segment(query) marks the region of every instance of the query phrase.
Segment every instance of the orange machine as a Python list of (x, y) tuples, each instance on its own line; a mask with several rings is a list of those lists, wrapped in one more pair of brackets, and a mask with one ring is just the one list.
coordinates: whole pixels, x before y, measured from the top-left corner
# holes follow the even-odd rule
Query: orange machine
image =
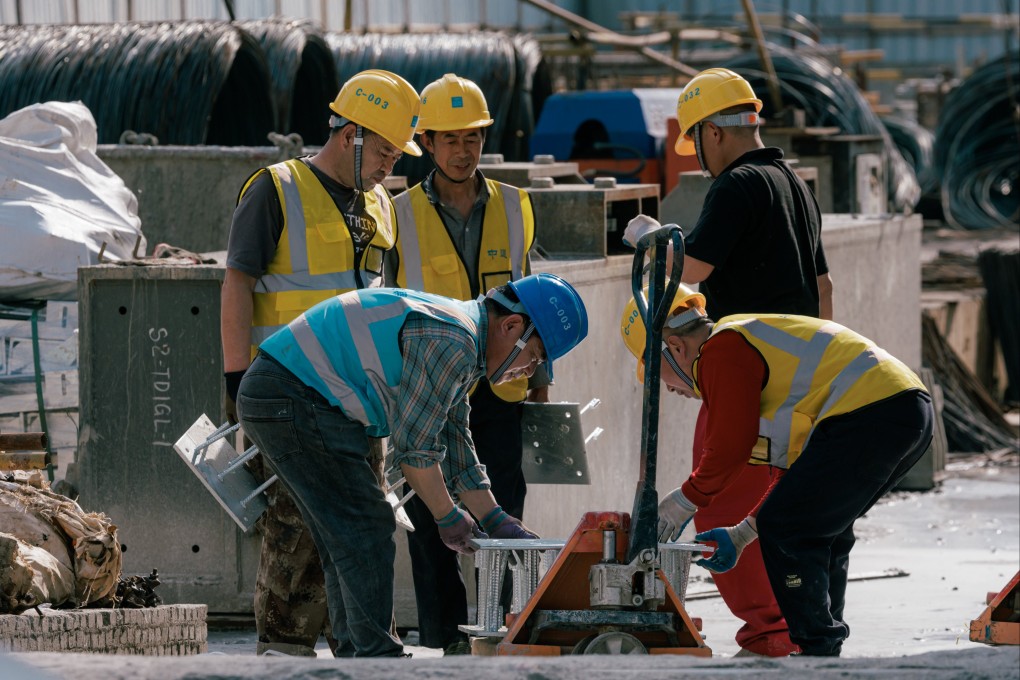
[[(521, 611), (507, 620), (507, 634), (497, 646), (496, 655), (627, 654), (681, 654), (712, 656), (689, 615), (662, 568), (665, 551), (686, 550), (685, 559), (706, 547), (695, 544), (661, 544), (657, 543), (658, 499), (655, 484), (657, 454), (662, 330), (681, 277), (683, 258), (682, 231), (673, 224), (641, 237), (636, 245), (632, 273), (635, 304), (647, 330), (642, 422), (641, 465), (632, 514), (617, 512), (592, 512), (586, 513)], [(645, 255), (649, 252), (652, 262), (647, 301), (644, 295)], [(671, 276), (666, 278), (666, 255), (670, 247), (674, 252)], [(686, 569), (673, 583), (686, 584)]]
[(970, 641), (992, 644), (1020, 645), (1020, 572), (1017, 573), (1000, 593), (989, 593), (988, 605), (979, 618), (970, 622)]
[[(617, 512), (591, 512), (585, 514), (530, 600), (519, 614), (508, 616), (508, 633), (497, 647), (497, 655), (557, 656), (563, 654), (621, 653), (682, 654), (710, 657), (712, 653), (700, 636), (698, 623), (689, 617), (676, 593), (657, 564), (656, 555), (648, 553), (633, 566), (628, 583), (622, 584), (631, 608), (592, 608), (589, 583), (598, 581), (599, 565), (623, 567), (630, 528), (630, 515)], [(612, 576), (601, 580), (602, 592), (614, 587)], [(658, 600), (655, 596), (656, 582), (662, 589)], [(642, 608), (653, 601), (654, 609)]]

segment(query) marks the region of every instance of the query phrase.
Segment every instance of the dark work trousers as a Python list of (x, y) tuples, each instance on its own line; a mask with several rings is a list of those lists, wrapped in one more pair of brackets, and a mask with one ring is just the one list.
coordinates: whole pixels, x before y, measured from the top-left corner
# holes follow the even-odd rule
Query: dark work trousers
[(931, 441), (934, 417), (930, 397), (924, 392), (909, 391), (838, 417), (825, 420), (814, 429), (807, 446), (762, 505), (757, 520), (761, 550), (773, 591), (788, 625), (792, 642), (800, 646), (804, 655), (839, 655), (843, 641), (849, 636), (849, 627), (843, 619), (850, 550), (855, 542), (853, 526), (920, 458)]
[[(440, 538), (434, 517), (417, 495), (404, 506), (415, 527), (407, 536), (416, 596), (420, 645), (432, 648), (443, 648), (466, 635), (458, 629), (459, 625), (468, 623), (467, 597), (457, 553), (447, 548)], [(495, 499), (509, 515), (522, 518), (526, 487), (522, 470), (521, 404), (505, 402), (494, 395), (487, 381), (481, 380), (470, 398), (470, 431), (480, 462), (485, 465)], [(508, 570), (501, 598), (505, 613), (509, 610), (512, 587)]]

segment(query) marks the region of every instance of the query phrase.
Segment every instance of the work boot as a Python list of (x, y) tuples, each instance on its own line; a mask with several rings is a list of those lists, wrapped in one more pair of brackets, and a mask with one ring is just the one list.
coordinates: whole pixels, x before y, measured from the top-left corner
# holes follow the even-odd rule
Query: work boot
[(465, 655), (471, 655), (471, 645), (469, 640), (465, 638), (459, 638), (448, 644), (444, 649), (444, 656)]

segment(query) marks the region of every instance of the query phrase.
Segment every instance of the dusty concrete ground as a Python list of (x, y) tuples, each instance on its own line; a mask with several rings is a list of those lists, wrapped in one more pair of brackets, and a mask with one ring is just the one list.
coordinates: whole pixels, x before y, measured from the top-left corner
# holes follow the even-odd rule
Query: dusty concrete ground
[(408, 646), (415, 658), (400, 660), (279, 659), (254, 656), (255, 634), (248, 632), (210, 632), (210, 654), (187, 658), (154, 658), (25, 652), (0, 659), (0, 679), (57, 677), (78, 680), (222, 678), (359, 678), (384, 679), (466, 678), (550, 680), (581, 678), (597, 680), (631, 677), (649, 680), (694, 676), (704, 679), (763, 676), (781, 678), (883, 678), (1020, 680), (1020, 647), (990, 647), (968, 641), (969, 622), (983, 612), (987, 592), (1000, 590), (1020, 568), (1020, 473), (1014, 456), (1010, 464), (982, 467), (980, 457), (953, 463), (939, 489), (923, 493), (893, 492), (857, 524), (858, 543), (851, 556), (851, 577), (896, 569), (906, 572), (905, 577), (852, 581), (848, 589), (846, 615), (852, 630), (841, 659), (732, 659), (738, 649), (732, 638), (739, 625), (719, 598), (698, 599), (696, 593), (712, 589), (699, 568), (693, 568), (688, 612), (703, 619), (703, 630), (714, 658), (627, 656), (548, 658), (441, 658), (440, 651)]

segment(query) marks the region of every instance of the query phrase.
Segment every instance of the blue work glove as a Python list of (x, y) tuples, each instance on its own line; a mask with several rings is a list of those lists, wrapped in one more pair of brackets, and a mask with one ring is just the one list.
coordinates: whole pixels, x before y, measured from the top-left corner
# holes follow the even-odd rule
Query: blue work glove
[(680, 535), (697, 510), (697, 507), (684, 496), (679, 487), (668, 494), (660, 503), (658, 507), (658, 517), (657, 534), (659, 542), (675, 541)]
[(714, 529), (697, 534), (695, 538), (700, 542), (715, 542), (717, 546), (715, 551), (711, 557), (698, 560), (696, 564), (716, 573), (722, 573), (730, 570), (735, 566), (744, 548), (758, 538), (755, 519), (750, 517), (735, 526)]
[(481, 519), (481, 525), (490, 538), (507, 539), (536, 539), (540, 538), (537, 534), (526, 528), (520, 520), (509, 515), (497, 504), (492, 510)]
[(461, 554), (470, 555), (476, 552), (477, 548), (470, 544), (474, 538), (487, 538), (486, 534), (481, 530), (470, 515), (455, 506), (452, 510), (442, 518), (436, 520), (440, 537), (444, 544), (452, 550)]

